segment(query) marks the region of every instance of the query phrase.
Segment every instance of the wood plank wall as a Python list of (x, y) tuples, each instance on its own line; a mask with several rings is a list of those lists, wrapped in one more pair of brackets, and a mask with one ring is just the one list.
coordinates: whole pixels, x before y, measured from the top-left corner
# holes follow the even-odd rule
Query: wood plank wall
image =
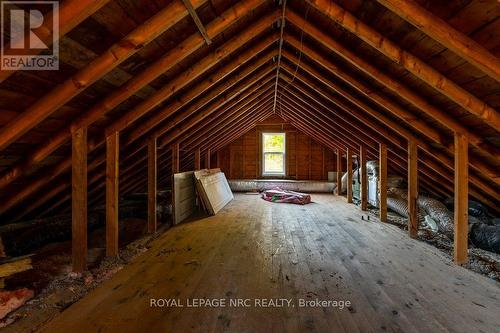
[(286, 161), (287, 179), (308, 180), (328, 180), (328, 171), (332, 171), (336, 170), (335, 156), (334, 152), (299, 131), (290, 125), (260, 125), (255, 128), (219, 151), (219, 158), (218, 165), (228, 178), (233, 179), (248, 179), (263, 178), (261, 174), (261, 157), (262, 149), (261, 138), (262, 132), (285, 132), (286, 136), (287, 152)]

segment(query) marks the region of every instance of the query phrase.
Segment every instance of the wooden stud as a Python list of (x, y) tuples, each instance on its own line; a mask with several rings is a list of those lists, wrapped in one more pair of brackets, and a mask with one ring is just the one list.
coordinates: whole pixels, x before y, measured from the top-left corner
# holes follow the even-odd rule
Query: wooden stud
[(342, 176), (342, 159), (341, 161), (342, 154), (340, 150), (340, 149), (337, 148), (337, 157), (337, 173), (336, 177), (337, 185), (337, 195), (339, 195), (340, 196), (342, 192), (342, 180), (341, 182)]
[(466, 136), (460, 133), (455, 133), (455, 169), (454, 192), (454, 262), (459, 265), (467, 264), (468, 259), (468, 177), (468, 141)]
[(194, 154), (194, 166), (195, 170), (200, 170), (201, 168), (201, 153), (200, 148), (196, 148)]
[(347, 188), (347, 201), (348, 203), (352, 203), (352, 179), (353, 175), (352, 164), (352, 156), (351, 149), (347, 147), (346, 161), (347, 159), (347, 180), (346, 184)]
[(379, 208), (379, 217), (381, 222), (387, 222), (387, 145), (383, 143), (379, 143), (379, 189), (380, 193)]
[(177, 143), (175, 143), (171, 146), (172, 158), (172, 165), (171, 163), (172, 169), (172, 174), (175, 174), (180, 172), (180, 145), (177, 141)]
[(363, 143), (360, 147), (360, 170), (361, 168), (360, 178), (361, 182), (360, 187), (361, 194), (360, 192), (361, 200), (361, 208), (364, 212), (365, 211), (367, 210), (368, 202), (368, 181), (367, 176), (366, 161), (367, 163), (366, 156), (366, 147)]
[(119, 193), (119, 133), (115, 132), (114, 134), (106, 138), (106, 208), (106, 255), (109, 257), (113, 257), (118, 256), (119, 252), (119, 215), (118, 217), (119, 205), (118, 201)]
[(87, 266), (87, 128), (79, 128), (72, 132), (72, 249), (73, 271), (79, 273), (85, 271)]
[(209, 149), (207, 149), (205, 163), (205, 167), (206, 169), (210, 169), (211, 167), (211, 150)]
[(151, 138), (148, 144), (148, 232), (152, 233), (156, 232), (157, 226), (157, 138)]
[(414, 141), (410, 140), (408, 143), (408, 230), (410, 237), (417, 238), (418, 228), (418, 207), (417, 203), (418, 195), (418, 158), (417, 145)]

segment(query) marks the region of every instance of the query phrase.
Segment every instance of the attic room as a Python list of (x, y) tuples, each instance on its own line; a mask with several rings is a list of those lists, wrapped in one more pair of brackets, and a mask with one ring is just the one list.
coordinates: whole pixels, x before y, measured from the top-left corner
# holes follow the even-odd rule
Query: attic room
[(52, 1), (0, 0), (0, 332), (500, 332), (500, 3), (496, 0), (65, 0)]

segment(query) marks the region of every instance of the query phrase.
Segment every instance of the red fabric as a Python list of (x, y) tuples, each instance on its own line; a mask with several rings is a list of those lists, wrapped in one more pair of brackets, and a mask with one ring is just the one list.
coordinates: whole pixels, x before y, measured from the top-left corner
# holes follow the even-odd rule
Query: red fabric
[(276, 188), (269, 190), (263, 191), (261, 195), (264, 200), (272, 202), (283, 203), (290, 203), (299, 204), (303, 205), (311, 202), (311, 198), (309, 194), (297, 192), (286, 190), (276, 187)]

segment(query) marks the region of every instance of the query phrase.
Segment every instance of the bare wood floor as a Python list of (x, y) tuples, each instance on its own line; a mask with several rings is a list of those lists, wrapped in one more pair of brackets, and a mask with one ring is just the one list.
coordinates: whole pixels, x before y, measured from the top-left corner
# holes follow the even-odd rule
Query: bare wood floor
[[(235, 200), (216, 216), (174, 227), (153, 242), (152, 248), (89, 295), (69, 308), (44, 328), (45, 332), (273, 332), (500, 332), (500, 308), (498, 283), (450, 263), (446, 257), (430, 245), (411, 239), (399, 228), (374, 221), (362, 221), (360, 209), (332, 195), (313, 195), (313, 204), (304, 206), (268, 203), (253, 195), (236, 195)], [(197, 298), (250, 298), (289, 298), (296, 307), (202, 308), (187, 308), (186, 300)], [(330, 307), (298, 308), (299, 299), (349, 300), (353, 306), (343, 309)], [(173, 298), (185, 303), (183, 308), (150, 308), (150, 298)]]

